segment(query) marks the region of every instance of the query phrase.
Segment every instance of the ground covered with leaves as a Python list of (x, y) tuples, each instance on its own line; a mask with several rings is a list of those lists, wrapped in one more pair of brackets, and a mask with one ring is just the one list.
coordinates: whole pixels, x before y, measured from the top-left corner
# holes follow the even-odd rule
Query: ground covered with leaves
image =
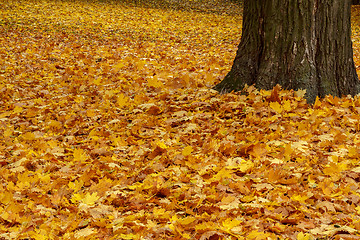
[[(304, 91), (283, 91), (278, 87), (271, 91), (259, 91), (252, 87), (247, 88), (248, 95), (231, 94), (221, 95), (211, 89), (230, 69), (241, 34), (241, 16), (189, 11), (143, 8), (115, 3), (76, 1), (1, 1), (0, 6), (0, 239), (292, 239), (360, 239), (360, 97), (336, 98), (328, 97), (309, 106), (303, 98)], [(360, 7), (353, 7), (352, 19), (355, 61), (360, 71)]]

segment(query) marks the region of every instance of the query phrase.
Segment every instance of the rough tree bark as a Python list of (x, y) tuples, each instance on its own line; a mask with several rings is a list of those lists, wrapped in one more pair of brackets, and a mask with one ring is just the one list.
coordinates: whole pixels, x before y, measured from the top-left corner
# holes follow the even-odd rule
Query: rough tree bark
[(340, 96), (349, 94), (354, 95), (360, 92), (360, 85), (353, 59), (350, 16), (351, 12), (351, 0), (245, 0), (244, 4), (242, 36), (231, 71), (227, 75), (222, 81), (213, 88), (221, 92), (240, 91), (246, 85), (254, 85), (262, 89), (270, 89), (279, 84), (285, 89), (307, 89), (306, 97), (309, 102), (314, 102), (317, 96), (323, 97), (327, 95)]

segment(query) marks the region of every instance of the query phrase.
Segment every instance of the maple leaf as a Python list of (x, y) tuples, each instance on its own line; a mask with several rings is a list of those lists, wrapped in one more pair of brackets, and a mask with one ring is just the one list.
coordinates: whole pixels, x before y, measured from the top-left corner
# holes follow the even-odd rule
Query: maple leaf
[(227, 168), (231, 169), (238, 170), (241, 172), (247, 172), (253, 168), (254, 167), (254, 163), (252, 161), (243, 159), (244, 158), (238, 157), (237, 158), (231, 159), (229, 159), (227, 164), (228, 164)]
[(71, 199), (71, 201), (75, 203), (76, 202), (80, 202), (89, 206), (93, 206), (95, 203), (99, 198), (99, 197), (95, 191), (94, 193), (90, 194), (91, 193), (87, 193), (84, 195), (80, 193), (76, 194), (75, 193)]
[(100, 86), (102, 83), (102, 79), (103, 78), (99, 77), (93, 80), (93, 82), (94, 84)]
[(92, 235), (96, 233), (96, 229), (94, 228), (86, 227), (86, 228), (79, 230), (75, 232), (74, 237), (77, 239), (86, 237), (90, 237)]
[[(230, 69), (241, 32), (241, 8), (228, 1), (172, 1), (172, 5), (183, 4), (182, 11), (165, 9), (166, 1), (150, 1), (159, 5), (155, 8), (129, 6), (126, 0), (120, 4), (104, 3), (100, 1), (77, 1), (70, 4), (59, 1), (21, 1), (9, 0), (0, 2), (1, 27), (0, 36), (0, 170), (2, 184), (0, 190), (0, 238), (57, 239), (60, 232), (65, 238), (84, 239), (92, 238), (107, 239), (110, 231), (115, 239), (138, 239), (150, 237), (154, 239), (267, 239), (288, 238), (301, 240), (334, 236), (355, 235), (359, 225), (357, 217), (359, 213), (358, 181), (360, 169), (358, 161), (360, 96), (340, 98), (329, 96), (322, 99), (318, 98), (311, 107), (303, 99), (306, 90), (289, 91), (277, 86), (271, 91), (259, 90), (254, 86), (246, 86), (246, 95), (234, 93), (220, 95), (210, 88), (224, 77)], [(360, 64), (359, 8), (353, 5), (352, 12), (353, 45), (355, 65)], [(206, 11), (203, 6), (211, 7), (212, 14), (201, 14), (195, 11), (186, 11), (188, 5)], [(213, 14), (218, 10), (222, 13), (229, 10), (237, 10), (237, 15)], [(347, 227), (340, 226), (345, 218)]]
[(99, 198), (99, 195), (98, 197), (96, 192), (92, 193), (93, 194), (87, 193), (82, 200), (81, 198), (81, 201), (85, 204), (90, 205), (88, 206), (93, 206), (95, 203)]
[(221, 209), (229, 210), (239, 208), (240, 201), (236, 198), (232, 196), (226, 196), (228, 197), (224, 197), (219, 204)]
[(123, 94), (119, 94), (117, 98), (117, 104), (119, 107), (123, 107), (128, 105), (129, 103), (129, 98)]
[[(271, 94), (269, 98), (268, 97), (268, 101), (271, 103), (269, 104), (277, 102), (279, 105), (281, 102), (281, 100), (279, 96), (279, 92), (281, 91), (281, 86), (277, 84), (273, 89), (271, 92)], [(280, 113), (282, 112), (277, 112)]]
[(69, 182), (68, 184), (69, 188), (75, 190), (73, 191), (78, 192), (83, 186), (84, 182), (81, 180), (76, 180), (73, 182)]
[(188, 225), (194, 223), (195, 220), (196, 222), (196, 218), (194, 217), (184, 217), (186, 218), (178, 219), (177, 222), (178, 223), (182, 225)]
[(297, 234), (297, 240), (311, 240), (313, 239), (312, 235), (308, 234), (305, 233), (305, 234), (302, 232), (301, 232)]
[(276, 102), (270, 102), (269, 104), (270, 108), (277, 112), (278, 113), (282, 113), (283, 109), (282, 105), (280, 103)]
[(82, 162), (86, 160), (87, 158), (87, 156), (84, 150), (82, 149), (75, 149), (73, 153), (74, 159), (75, 161), (79, 161)]
[(226, 219), (226, 220), (222, 222), (223, 229), (228, 232), (230, 231), (232, 232), (236, 232), (240, 233), (242, 229), (242, 228), (243, 227), (239, 226), (242, 221), (235, 219)]
[(182, 154), (182, 155), (186, 156), (190, 155), (193, 151), (193, 150), (192, 146), (187, 146), (183, 149)]
[(21, 113), (23, 110), (23, 108), (19, 106), (15, 106), (14, 110), (13, 108), (13, 113), (17, 114), (15, 113)]
[(122, 239), (127, 239), (125, 240), (129, 239), (129, 240), (133, 239), (137, 239), (139, 237), (135, 234), (130, 234), (132, 233), (128, 234), (121, 234), (118, 236)]
[(303, 98), (304, 97), (306, 93), (306, 89), (300, 89), (295, 92), (295, 96), (299, 98)]
[(34, 138), (36, 138), (34, 133), (30, 132), (26, 132), (28, 133), (22, 134), (22, 138), (27, 141), (32, 141), (36, 139)]
[(232, 176), (233, 171), (226, 168), (222, 168), (219, 172), (210, 179), (212, 181), (218, 181), (225, 178), (231, 178)]
[(154, 77), (149, 78), (147, 84), (150, 87), (159, 88), (163, 86), (163, 83), (159, 80), (157, 76), (152, 76)]
[(114, 65), (113, 64), (113, 68), (117, 70), (118, 71), (124, 67), (126, 65), (122, 62), (120, 62), (118, 63)]

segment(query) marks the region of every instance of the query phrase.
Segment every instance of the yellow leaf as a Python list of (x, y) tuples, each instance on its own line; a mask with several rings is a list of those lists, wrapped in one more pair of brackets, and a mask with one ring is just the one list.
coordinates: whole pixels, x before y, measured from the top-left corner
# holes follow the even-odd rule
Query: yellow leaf
[(249, 161), (244, 161), (240, 163), (240, 165), (238, 169), (242, 172), (246, 172), (253, 168), (254, 164), (251, 160), (247, 160)]
[[(179, 219), (177, 215), (175, 213), (171, 218), (172, 223), (173, 222), (178, 220)], [(155, 210), (155, 209), (154, 208), (154, 210)]]
[(93, 194), (87, 193), (82, 200), (81, 198), (81, 201), (85, 204), (89, 205), (90, 206), (94, 205), (95, 203), (99, 198), (99, 195), (98, 197), (96, 192), (92, 193)]
[(305, 195), (292, 195), (291, 198), (293, 201), (296, 201), (302, 203), (306, 204), (305, 203), (305, 202), (308, 198), (309, 200), (309, 197)]
[(79, 95), (77, 97), (76, 95), (75, 102), (80, 103), (84, 101), (84, 97)]
[(321, 106), (321, 102), (318, 96), (317, 95), (315, 102), (313, 106), (314, 109), (322, 107)]
[(167, 147), (164, 142), (160, 141), (157, 142), (157, 146), (158, 146), (163, 149), (166, 149)]
[(310, 234), (306, 234), (305, 232), (305, 234), (302, 232), (300, 232), (297, 236), (297, 240), (312, 240), (313, 239), (311, 235)]
[(118, 63), (114, 65), (113, 64), (113, 68), (117, 70), (118, 71), (124, 67), (124, 63), (123, 62), (119, 62), (121, 63)]
[(195, 229), (199, 231), (201, 231), (213, 229), (215, 228), (215, 223), (213, 222), (202, 222), (204, 223), (196, 224)]
[(90, 137), (94, 137), (98, 135), (98, 131), (96, 129), (92, 129), (89, 134)]
[(348, 156), (351, 158), (355, 158), (359, 155), (358, 153), (358, 149), (355, 147), (349, 147), (348, 150)]
[(308, 182), (310, 186), (316, 186), (316, 178), (315, 180), (314, 176), (310, 175), (308, 177)]
[(10, 214), (9, 213), (5, 211), (6, 212), (4, 212), (0, 215), (2, 219), (6, 220), (7, 221), (11, 221)]
[(90, 109), (86, 111), (87, 118), (88, 117), (92, 117), (96, 116), (96, 111), (94, 109)]
[(232, 176), (233, 170), (228, 169), (224, 168), (222, 168), (218, 173), (211, 178), (211, 181), (219, 181), (221, 179), (227, 178), (231, 178)]
[(208, 84), (213, 84), (215, 80), (214, 76), (210, 73), (206, 73), (208, 74), (205, 74), (205, 79)]
[(281, 107), (280, 103), (276, 102), (270, 102), (269, 106), (271, 106), (269, 107), (278, 113), (281, 113), (283, 110), (282, 105)]
[(169, 211), (164, 210), (166, 209), (160, 208), (154, 208), (153, 213), (153, 215), (157, 218), (165, 219), (169, 219), (171, 218), (172, 220), (176, 218), (173, 217), (177, 215), (174, 215), (172, 218), (171, 216), (171, 212)]
[(307, 142), (303, 140), (298, 140), (300, 141), (294, 142), (291, 144), (291, 148), (295, 149), (301, 152), (307, 152), (308, 150), (308, 142)]
[(356, 206), (358, 207), (355, 207), (355, 211), (356, 210), (358, 215), (360, 215), (360, 206)]
[(51, 120), (48, 124), (48, 126), (53, 128), (54, 129), (61, 129), (62, 125), (62, 123), (58, 121), (54, 120)]
[(339, 164), (332, 162), (328, 165), (328, 166), (323, 169), (324, 174), (331, 176), (333, 176), (347, 169), (347, 165), (344, 163), (337, 163)]
[(226, 197), (225, 197), (221, 200), (220, 205), (219, 203), (221, 209), (225, 210), (229, 210), (239, 208), (240, 201), (239, 200), (239, 199), (233, 196), (228, 196)]
[(13, 130), (9, 128), (7, 128), (4, 132), (4, 137), (8, 137), (12, 135), (13, 134)]
[[(2, 192), (0, 196), (0, 203), (5, 204), (3, 205), (7, 205), (13, 201), (13, 196), (11, 192), (8, 191), (4, 191), (6, 190), (0, 188)], [(1, 209), (0, 207), (0, 212), (2, 212)]]
[(285, 100), (283, 103), (283, 109), (286, 111), (291, 111), (292, 110), (291, 103), (289, 100)]
[(226, 219), (226, 220), (222, 222), (223, 229), (228, 232), (229, 231), (230, 231), (234, 228), (240, 225), (240, 223), (241, 223), (243, 222), (236, 219), (228, 219), (230, 218)]
[(290, 160), (291, 155), (293, 152), (293, 150), (290, 143), (286, 145), (285, 148), (284, 154), (285, 160), (288, 160), (286, 161)]
[(74, 236), (76, 239), (81, 238), (90, 237), (88, 236), (92, 235), (96, 233), (96, 230), (93, 228), (87, 227), (82, 229), (81, 229), (77, 231), (74, 235)]
[(188, 239), (193, 238), (187, 233), (181, 233), (182, 237), (186, 239)]
[(154, 77), (149, 78), (147, 84), (150, 87), (159, 88), (163, 86), (163, 83), (159, 80), (158, 80), (157, 76), (152, 76)]
[(259, 240), (263, 240), (267, 239), (266, 236), (267, 235), (263, 232), (255, 230), (252, 231), (248, 234), (246, 239)]
[(23, 110), (23, 108), (19, 106), (16, 106), (13, 111), (13, 113), (17, 114), (15, 113), (21, 113)]
[(119, 147), (121, 146), (125, 146), (127, 144), (125, 140), (123, 138), (119, 137), (115, 138), (111, 139), (111, 140), (115, 146)]
[(188, 216), (190, 217), (186, 217), (182, 219), (178, 219), (178, 220), (177, 222), (182, 225), (188, 225), (192, 223), (197, 219), (194, 217)]
[(35, 140), (35, 134), (31, 132), (28, 132), (22, 135), (22, 136), (24, 140), (29, 141)]
[(75, 149), (73, 153), (73, 156), (75, 161), (79, 161), (81, 162), (85, 161), (87, 157), (86, 154), (83, 149)]
[(1, 113), (0, 115), (0, 119), (6, 118), (7, 117), (11, 115), (11, 112), (9, 111), (7, 112)]
[(102, 81), (101, 77), (97, 77), (99, 78), (93, 80), (93, 83), (96, 85), (101, 85), (102, 83), (101, 79)]
[(300, 89), (296, 91), (295, 94), (296, 97), (303, 98), (306, 93), (306, 89)]
[(120, 239), (124, 239), (127, 240), (130, 239), (128, 240), (138, 239), (138, 236), (134, 234), (130, 234), (132, 233), (128, 234), (120, 234)]
[(82, 180), (78, 181), (78, 180), (73, 181), (75, 182), (69, 182), (68, 184), (69, 188), (74, 190), (74, 192), (78, 192), (82, 187), (84, 183)]
[(188, 146), (184, 148), (182, 152), (183, 157), (184, 156), (187, 156), (191, 154), (193, 151), (193, 150), (192, 146)]
[(115, 95), (115, 91), (113, 90), (106, 90), (105, 93), (106, 96), (110, 98), (114, 96)]
[(42, 229), (36, 229), (34, 230), (36, 231), (31, 233), (31, 238), (38, 240), (45, 240), (49, 239), (48, 234), (48, 232), (46, 230)]
[(156, 185), (157, 184), (155, 179), (154, 179), (149, 175), (148, 175), (143, 182), (141, 187), (143, 188), (141, 189), (150, 189), (154, 187), (154, 185)]
[(150, 220), (149, 221), (148, 219), (147, 224), (148, 229), (155, 228), (158, 226), (157, 223), (157, 222)]
[(120, 106), (120, 108), (128, 105), (129, 101), (129, 98), (123, 94), (119, 94), (117, 100), (117, 104), (119, 108)]
[(143, 103), (145, 97), (143, 95), (139, 94), (135, 95), (134, 99), (134, 103), (138, 105), (142, 103)]
[(84, 197), (80, 194), (73, 194), (72, 199), (71, 197), (71, 202), (75, 203), (79, 201), (82, 201), (80, 200)]
[(262, 143), (256, 143), (253, 147), (253, 149), (248, 153), (250, 154), (257, 158), (261, 158), (263, 156), (267, 153), (266, 144)]
[(139, 70), (142, 70), (144, 67), (146, 63), (145, 61), (140, 61), (136, 62), (136, 65)]

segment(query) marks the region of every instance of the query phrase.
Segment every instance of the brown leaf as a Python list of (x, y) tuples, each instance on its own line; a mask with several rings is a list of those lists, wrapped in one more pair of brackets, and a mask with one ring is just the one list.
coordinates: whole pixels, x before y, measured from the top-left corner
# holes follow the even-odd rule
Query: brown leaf
[(280, 85), (276, 85), (273, 89), (270, 96), (267, 100), (270, 102), (276, 102), (281, 103), (281, 100), (279, 96), (279, 92), (281, 91), (281, 87)]
[(203, 233), (200, 238), (200, 240), (218, 240), (223, 236), (225, 236), (221, 233), (216, 231), (209, 231), (204, 233)]

